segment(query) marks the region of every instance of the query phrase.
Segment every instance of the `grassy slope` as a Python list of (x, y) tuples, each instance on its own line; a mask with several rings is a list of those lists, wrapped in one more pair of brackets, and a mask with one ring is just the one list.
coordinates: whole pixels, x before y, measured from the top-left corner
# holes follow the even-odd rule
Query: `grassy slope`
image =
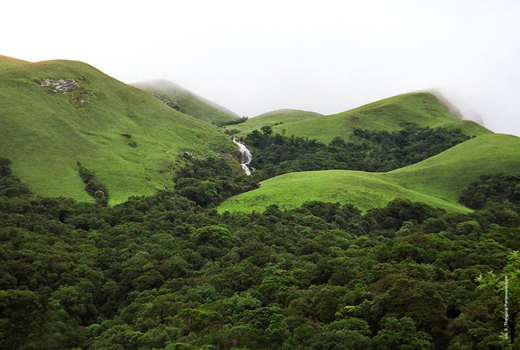
[(416, 164), (392, 171), (384, 175), (385, 179), (417, 191), (455, 202), (461, 190), (468, 186), (471, 182), (476, 181), (480, 175), (501, 173), (520, 174), (520, 138), (515, 136), (498, 134), (488, 134), (472, 139)]
[(364, 211), (374, 207), (382, 207), (395, 198), (404, 198), (425, 203), (448, 210), (457, 211), (465, 211), (465, 208), (456, 204), (438, 199), (415, 191), (410, 190), (390, 182), (383, 180), (379, 174), (355, 171), (335, 170), (326, 171), (299, 172), (287, 174), (263, 181), (260, 188), (231, 198), (222, 203), (218, 208), (219, 212), (229, 211), (260, 212), (264, 210), (267, 205), (275, 204), (284, 209), (297, 207), (305, 202), (315, 200), (329, 202), (351, 203)]
[(278, 110), (263, 114), (249, 119), (245, 122), (237, 125), (226, 126), (225, 129), (229, 130), (236, 129), (240, 131), (237, 135), (243, 137), (254, 130), (258, 130), (264, 126), (268, 126), (277, 127), (273, 125), (281, 122), (279, 133), (290, 123), (306, 120), (318, 117), (322, 117), (322, 115), (314, 112), (287, 109), (289, 110)]
[(152, 93), (157, 94), (169, 100), (176, 100), (178, 103), (179, 111), (183, 113), (205, 121), (219, 123), (231, 121), (240, 117), (233, 112), (215, 103), (197, 95), (171, 82), (163, 80), (155, 80), (157, 81), (144, 82), (131, 84), (136, 87)]
[[(394, 131), (409, 123), (413, 123), (423, 126), (436, 127), (459, 128), (466, 134), (470, 136), (478, 136), (491, 132), (475, 122), (462, 120), (454, 116), (433, 94), (422, 92), (399, 95), (372, 103), (338, 114), (307, 119), (273, 126), (274, 133), (282, 133), (282, 129), (286, 129), (286, 135), (304, 136), (327, 143), (337, 136), (349, 139), (355, 127), (373, 130), (381, 130)], [(248, 123), (253, 122), (256, 118), (235, 127), (247, 133), (249, 129)], [(278, 121), (284, 121), (281, 117)]]
[[(216, 149), (231, 149), (231, 142), (212, 125), (175, 111), (144, 91), (124, 84), (81, 62), (69, 61), (51, 61), (31, 63), (0, 57), (0, 156), (10, 158), (13, 162), (14, 173), (27, 183), (35, 194), (50, 196), (66, 196), (91, 202), (77, 173), (76, 161), (93, 170), (99, 180), (109, 187), (112, 204), (121, 202), (131, 195), (152, 194), (156, 189), (171, 185), (172, 169), (179, 153), (190, 150), (200, 153), (206, 153)], [(37, 82), (46, 79), (74, 78), (89, 93), (83, 96), (90, 98), (82, 108), (74, 99), (75, 92), (54, 94), (47, 88), (40, 87)], [(123, 133), (131, 134), (138, 146), (134, 149), (128, 145), (129, 140), (123, 137)]]
[(294, 173), (279, 176), (262, 182), (260, 188), (228, 199), (219, 207), (219, 211), (263, 211), (266, 205), (276, 204), (283, 208), (291, 208), (312, 200), (351, 203), (363, 210), (383, 206), (395, 198), (407, 198), (451, 211), (469, 211), (456, 202), (461, 190), (477, 179), (479, 175), (499, 172), (520, 174), (520, 138), (514, 136), (490, 134), (481, 136), (458, 145), (434, 157), (413, 165), (386, 173), (372, 173), (336, 170)]

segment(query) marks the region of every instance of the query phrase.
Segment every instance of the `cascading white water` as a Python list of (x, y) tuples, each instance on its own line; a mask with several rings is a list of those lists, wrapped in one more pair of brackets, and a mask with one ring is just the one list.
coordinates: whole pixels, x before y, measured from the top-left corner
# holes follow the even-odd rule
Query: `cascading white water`
[(509, 338), (509, 317), (508, 296), (508, 277), (506, 274), (505, 278), (504, 287), (505, 291), (504, 300), (504, 328), (504, 334), (505, 338), (509, 340), (510, 343), (511, 341)]
[(251, 170), (249, 167), (249, 165), (252, 160), (252, 155), (251, 153), (244, 144), (236, 140), (236, 138), (233, 138), (233, 142), (238, 146), (241, 154), (241, 165), (246, 175), (251, 175)]

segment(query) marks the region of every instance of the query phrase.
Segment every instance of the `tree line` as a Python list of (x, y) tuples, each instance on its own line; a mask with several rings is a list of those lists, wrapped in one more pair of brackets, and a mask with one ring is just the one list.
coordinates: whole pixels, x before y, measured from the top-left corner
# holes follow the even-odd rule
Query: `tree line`
[(355, 170), (374, 172), (385, 172), (413, 164), (440, 153), (470, 138), (462, 133), (460, 129), (435, 128), (423, 127), (411, 124), (398, 131), (371, 131), (358, 128), (354, 128), (352, 141), (347, 142), (340, 137), (336, 137), (327, 145), (314, 139), (303, 137), (274, 134), (271, 126), (264, 126), (259, 130), (255, 130), (246, 136), (244, 141), (253, 151), (253, 160), (251, 164), (258, 172), (253, 176), (258, 179), (264, 179), (287, 172), (336, 169)]

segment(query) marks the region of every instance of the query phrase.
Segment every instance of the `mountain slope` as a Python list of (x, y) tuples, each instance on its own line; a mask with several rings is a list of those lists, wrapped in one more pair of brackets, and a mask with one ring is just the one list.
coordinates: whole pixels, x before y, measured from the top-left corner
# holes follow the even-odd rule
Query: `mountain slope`
[(184, 88), (172, 82), (164, 80), (155, 80), (136, 83), (131, 85), (149, 92), (155, 95), (171, 105), (173, 103), (180, 112), (194, 117), (198, 119), (218, 124), (220, 123), (232, 121), (239, 118), (237, 114)]
[(421, 162), (386, 173), (383, 177), (387, 180), (420, 192), (450, 201), (456, 202), (461, 191), (484, 174), (495, 174), (501, 172), (511, 174), (520, 174), (520, 138), (515, 136), (499, 134), (487, 134), (467, 141)]
[[(431, 93), (421, 92), (400, 95), (375, 102), (338, 114), (307, 119), (273, 126), (273, 132), (281, 134), (284, 128), (287, 136), (293, 135), (302, 136), (328, 143), (335, 137), (339, 136), (347, 140), (352, 134), (354, 127), (371, 130), (379, 130), (396, 131), (409, 124), (416, 124), (423, 127), (434, 127), (459, 128), (468, 136), (478, 136), (491, 132), (473, 121), (462, 120), (457, 117)], [(248, 123), (253, 123), (254, 119), (233, 127), (243, 132), (238, 135), (247, 134), (249, 130)], [(283, 118), (279, 118), (278, 122), (283, 122)]]
[(363, 210), (367, 210), (374, 207), (382, 207), (395, 198), (404, 198), (424, 203), (451, 211), (469, 211), (457, 202), (460, 192), (481, 175), (499, 173), (520, 174), (520, 138), (507, 135), (489, 134), (469, 140), (435, 156), (413, 165), (386, 173), (372, 173), (343, 170), (335, 170), (293, 173), (280, 176), (261, 182), (260, 188), (231, 198), (221, 204), (218, 211), (263, 211), (266, 205), (275, 204), (282, 208), (292, 208), (311, 200), (351, 203)]
[(253, 131), (254, 130), (258, 130), (264, 126), (276, 127), (278, 124), (283, 130), (287, 124), (324, 116), (314, 112), (299, 110), (285, 109), (283, 110), (278, 110), (266, 113), (249, 119), (242, 124), (226, 126), (225, 129), (230, 130), (236, 129), (239, 130), (238, 136), (244, 136)]
[(112, 204), (126, 200), (128, 196), (150, 194), (158, 189), (171, 184), (172, 172), (176, 166), (178, 155), (186, 150), (201, 153), (231, 149), (232, 143), (212, 125), (175, 111), (148, 93), (120, 82), (84, 63), (64, 60), (30, 63), (3, 57), (0, 61), (0, 156), (12, 159), (14, 174), (21, 178), (35, 194), (49, 196), (65, 196), (87, 201), (91, 201), (78, 174), (78, 160), (85, 167), (94, 171), (96, 178), (108, 187)]

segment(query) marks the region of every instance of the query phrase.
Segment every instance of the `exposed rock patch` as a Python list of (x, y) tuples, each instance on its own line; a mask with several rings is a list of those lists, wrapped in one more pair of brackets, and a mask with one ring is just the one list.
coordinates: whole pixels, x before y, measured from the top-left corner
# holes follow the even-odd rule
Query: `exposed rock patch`
[(226, 160), (230, 160), (233, 157), (232, 154), (229, 153), (224, 151), (217, 150), (216, 152), (215, 150), (215, 156), (220, 159)]
[(189, 158), (202, 160), (206, 160), (206, 157), (204, 155), (198, 154), (193, 151), (184, 151), (184, 155), (185, 159), (189, 159)]
[(160, 95), (151, 93), (153, 96), (160, 100), (164, 103), (170, 107), (179, 111), (178, 102), (177, 100), (170, 100)]
[(92, 98), (88, 97), (90, 93), (80, 86), (75, 79), (63, 79), (46, 79), (40, 82), (38, 86), (49, 88), (50, 92), (57, 93), (66, 94), (70, 92), (74, 92), (72, 98), (78, 107), (82, 107)]
[(79, 88), (77, 81), (73, 79), (61, 79), (57, 80), (49, 79), (45, 79), (40, 83), (40, 87), (49, 87), (53, 89), (55, 93), (62, 93), (64, 94), (77, 89)]

